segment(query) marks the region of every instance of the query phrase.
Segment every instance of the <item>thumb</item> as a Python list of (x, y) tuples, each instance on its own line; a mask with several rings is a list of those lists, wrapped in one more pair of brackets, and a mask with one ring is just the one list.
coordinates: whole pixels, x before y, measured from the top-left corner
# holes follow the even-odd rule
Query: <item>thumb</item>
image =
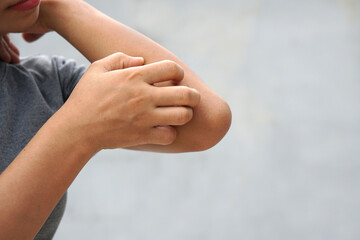
[(133, 67), (140, 66), (144, 64), (144, 59), (141, 57), (135, 57), (129, 56), (123, 53), (118, 52), (110, 55), (102, 59), (98, 60), (101, 64), (104, 67), (105, 71), (111, 71), (123, 69)]

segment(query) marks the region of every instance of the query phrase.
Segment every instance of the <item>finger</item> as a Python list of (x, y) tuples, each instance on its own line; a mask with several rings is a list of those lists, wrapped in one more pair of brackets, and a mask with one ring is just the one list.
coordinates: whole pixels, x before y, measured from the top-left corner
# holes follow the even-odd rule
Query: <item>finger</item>
[(9, 50), (9, 53), (11, 58), (10, 62), (15, 64), (20, 62), (19, 54), (17, 52), (13, 52), (15, 51), (11, 48), (7, 49)]
[(37, 40), (43, 36), (45, 34), (41, 33), (23, 33), (22, 36), (24, 40), (30, 43), (31, 42), (33, 42)]
[(152, 84), (157, 87), (164, 87), (173, 86), (177, 86), (178, 84), (178, 83), (172, 80), (168, 80), (170, 81), (165, 81)]
[(19, 58), (20, 53), (18, 48), (11, 42), (7, 43), (9, 44), (9, 47), (11, 51), (14, 55), (14, 57), (15, 55), (18, 60)]
[(138, 68), (138, 75), (141, 76), (144, 81), (150, 84), (153, 84), (165, 81), (167, 81), (171, 80), (177, 83), (181, 81), (182, 80), (184, 76), (184, 72), (182, 68), (176, 63), (172, 61), (167, 60), (154, 63), (149, 64)]
[(164, 145), (168, 145), (174, 142), (176, 138), (177, 133), (174, 127), (168, 126), (158, 126), (151, 129), (146, 143), (143, 144), (153, 144)]
[(10, 63), (11, 61), (11, 56), (8, 49), (8, 46), (5, 39), (3, 38), (1, 38), (0, 47), (0, 59), (4, 61), (5, 62)]
[(5, 53), (4, 58), (6, 58), (7, 62), (10, 63), (18, 63), (20, 62), (19, 55), (19, 51), (11, 41), (8, 35), (5, 35), (4, 37), (3, 35), (2, 50)]
[(186, 107), (159, 107), (154, 110), (154, 119), (156, 119), (155, 124), (159, 125), (160, 126), (168, 125), (177, 126), (184, 125), (189, 122), (192, 118), (193, 116), (193, 112), (192, 108)]
[(104, 71), (112, 71), (126, 68), (139, 66), (144, 64), (144, 59), (141, 57), (132, 57), (127, 55), (123, 53), (117, 52), (119, 53), (115, 53), (97, 61), (96, 62), (95, 64), (97, 64), (101, 65)]
[(185, 106), (194, 107), (198, 104), (200, 100), (200, 96), (199, 92), (195, 89), (183, 86), (173, 86), (171, 87), (165, 87), (157, 88), (153, 89), (154, 93), (155, 102), (156, 106)]
[(7, 41), (7, 43), (9, 47), (15, 54), (19, 56), (20, 53), (18, 49), (11, 41), (8, 35), (6, 35), (4, 36), (6, 43)]

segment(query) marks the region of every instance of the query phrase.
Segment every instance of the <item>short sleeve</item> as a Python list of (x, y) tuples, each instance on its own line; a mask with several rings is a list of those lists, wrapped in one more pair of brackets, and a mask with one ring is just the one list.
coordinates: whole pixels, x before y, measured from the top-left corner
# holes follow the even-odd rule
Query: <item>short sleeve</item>
[(75, 61), (71, 59), (67, 59), (63, 57), (53, 57), (52, 59), (53, 63), (56, 67), (59, 81), (62, 89), (64, 100), (65, 101), (67, 100), (75, 87), (85, 72), (86, 70), (85, 66), (81, 65), (79, 66)]

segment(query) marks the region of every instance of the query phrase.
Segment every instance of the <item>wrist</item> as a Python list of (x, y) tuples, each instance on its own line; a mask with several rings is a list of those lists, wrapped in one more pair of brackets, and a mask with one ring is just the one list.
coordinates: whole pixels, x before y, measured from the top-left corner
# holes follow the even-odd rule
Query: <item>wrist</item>
[(92, 139), (91, 136), (91, 132), (89, 131), (78, 122), (77, 119), (71, 116), (72, 111), (68, 111), (66, 104), (57, 111), (48, 121), (44, 126), (51, 135), (56, 139), (57, 147), (69, 151), (74, 155), (81, 161), (87, 162), (90, 158), (100, 150)]

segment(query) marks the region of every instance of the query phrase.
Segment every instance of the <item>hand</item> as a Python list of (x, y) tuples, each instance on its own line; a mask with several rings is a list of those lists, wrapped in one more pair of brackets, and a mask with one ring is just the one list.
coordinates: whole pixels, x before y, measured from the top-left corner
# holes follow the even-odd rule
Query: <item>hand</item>
[(19, 55), (19, 51), (16, 46), (12, 43), (8, 35), (7, 34), (5, 35), (0, 35), (0, 60), (1, 60), (8, 63), (18, 63), (20, 62)]
[(176, 137), (176, 129), (171, 126), (183, 125), (190, 121), (193, 115), (193, 109), (199, 102), (200, 96), (197, 90), (182, 86), (160, 87), (153, 86), (157, 83), (172, 80), (178, 83), (183, 79), (183, 69), (173, 61), (163, 61), (143, 66), (144, 59), (130, 57), (121, 53), (116, 53), (93, 63), (76, 86), (63, 108), (59, 111), (59, 115), (65, 118), (65, 123), (71, 124), (69, 132), (75, 136), (86, 139), (85, 143), (98, 151), (107, 148), (122, 148), (145, 144), (154, 144), (167, 145), (172, 143)]

